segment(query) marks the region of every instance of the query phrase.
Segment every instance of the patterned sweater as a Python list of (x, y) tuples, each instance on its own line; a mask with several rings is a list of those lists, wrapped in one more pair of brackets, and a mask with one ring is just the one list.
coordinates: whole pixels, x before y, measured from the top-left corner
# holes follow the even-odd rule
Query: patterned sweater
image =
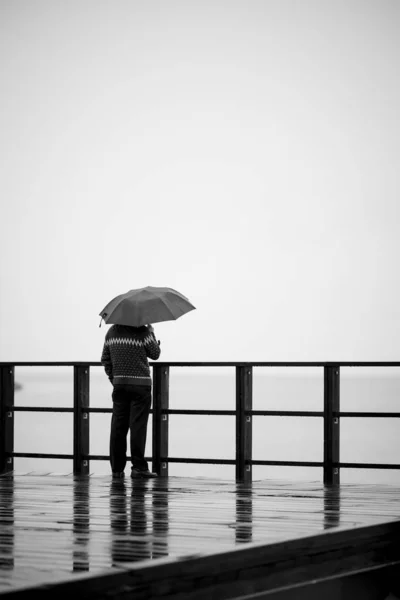
[(106, 335), (105, 341), (101, 358), (101, 362), (104, 367), (106, 373), (113, 385), (142, 385), (151, 386), (151, 378), (148, 358), (155, 360), (159, 358), (160, 354), (160, 347), (153, 332), (150, 332), (146, 326), (138, 327), (134, 327), (122, 325), (112, 325)]

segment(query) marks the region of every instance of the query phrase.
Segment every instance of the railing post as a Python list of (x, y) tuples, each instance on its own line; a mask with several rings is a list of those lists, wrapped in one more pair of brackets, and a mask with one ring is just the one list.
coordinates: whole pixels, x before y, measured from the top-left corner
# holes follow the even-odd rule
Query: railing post
[(73, 472), (78, 475), (83, 474), (89, 474), (89, 412), (85, 409), (89, 408), (89, 380), (90, 378), (89, 365), (84, 366), (74, 366), (74, 417), (73, 462)]
[(340, 370), (339, 366), (325, 366), (324, 369), (324, 473), (323, 478), (325, 484), (339, 484), (340, 480), (339, 466), (340, 456), (340, 424), (338, 414), (340, 410)]
[(169, 415), (161, 413), (169, 407), (169, 367), (153, 365), (153, 416), (152, 463), (152, 470), (163, 477), (168, 475), (168, 429)]
[(250, 463), (252, 459), (252, 416), (246, 413), (252, 410), (252, 367), (247, 367), (237, 366), (236, 369), (236, 481), (252, 481), (252, 467)]
[(14, 366), (4, 366), (0, 368), (0, 474), (14, 471), (14, 460), (12, 456), (14, 449), (14, 413), (13, 409), (14, 403)]

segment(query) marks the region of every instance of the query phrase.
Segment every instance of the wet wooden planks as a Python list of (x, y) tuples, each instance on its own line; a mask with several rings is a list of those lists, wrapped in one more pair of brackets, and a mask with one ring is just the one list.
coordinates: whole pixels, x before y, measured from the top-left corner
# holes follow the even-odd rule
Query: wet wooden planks
[[(309, 542), (312, 535), (321, 544), (326, 532), (344, 532), (338, 543), (348, 547), (349, 532), (360, 532), (361, 539), (378, 540), (380, 535), (390, 536), (393, 527), (400, 525), (400, 488), (382, 485), (356, 485), (326, 486), (317, 482), (260, 481), (247, 484), (209, 479), (172, 477), (150, 481), (113, 480), (108, 476), (80, 476), (48, 474), (0, 476), (0, 593), (46, 583), (78, 579), (80, 574), (111, 574), (143, 566), (142, 573), (151, 566), (169, 564), (169, 573), (173, 572), (176, 559), (193, 555), (204, 559), (218, 553), (218, 564), (222, 564), (224, 554), (239, 548), (257, 549), (256, 556), (260, 555), (260, 546), (270, 545), (277, 557), (284, 547), (286, 552), (306, 554), (317, 542)], [(379, 526), (371, 533), (363, 528), (373, 525)], [(198, 557), (193, 563), (201, 565)]]

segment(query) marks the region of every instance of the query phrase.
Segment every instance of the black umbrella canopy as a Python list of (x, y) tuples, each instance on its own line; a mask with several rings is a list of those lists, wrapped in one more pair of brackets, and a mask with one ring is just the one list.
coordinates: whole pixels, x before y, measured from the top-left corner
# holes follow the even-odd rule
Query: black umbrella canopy
[(174, 320), (195, 309), (187, 297), (172, 288), (147, 286), (143, 288), (133, 289), (123, 294), (117, 296), (108, 303), (99, 314), (104, 320), (106, 324), (110, 323), (134, 326), (139, 326), (152, 323)]

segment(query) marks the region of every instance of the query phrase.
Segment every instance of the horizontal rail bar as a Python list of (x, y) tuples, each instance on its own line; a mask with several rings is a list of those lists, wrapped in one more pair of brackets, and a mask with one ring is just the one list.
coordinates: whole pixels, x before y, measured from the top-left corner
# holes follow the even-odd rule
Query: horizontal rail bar
[[(251, 463), (253, 465), (264, 466), (292, 466), (315, 467), (323, 467), (323, 462), (318, 462), (310, 461), (312, 462), (302, 461), (276, 461), (252, 460)], [(385, 470), (396, 469), (394, 470), (400, 469), (400, 464), (376, 463), (346, 463), (341, 462), (337, 463), (334, 463), (334, 467), (347, 468), (383, 469)]]
[(31, 406), (33, 407), (25, 406), (13, 406), (11, 407), (7, 407), (7, 410), (15, 412), (48, 412), (69, 413), (73, 413), (75, 409), (66, 407), (49, 407)]
[[(241, 361), (237, 362), (149, 362), (151, 366), (156, 366), (165, 367), (169, 366), (178, 367), (234, 367), (238, 366), (269, 367), (325, 367), (329, 366), (356, 367), (400, 367), (400, 362), (396, 361), (374, 362), (347, 362), (343, 361), (325, 362), (298, 362), (294, 361), (278, 362), (244, 362)], [(31, 367), (53, 367), (58, 366), (62, 367), (85, 366), (102, 367), (102, 363), (95, 361), (90, 361), (84, 362), (80, 361), (72, 362), (13, 362), (8, 361), (4, 362), (0, 362), (0, 366)]]
[(276, 416), (299, 417), (323, 417), (324, 413), (321, 411), (290, 411), (268, 410), (265, 411), (261, 410), (253, 410), (251, 411), (245, 411), (245, 415), (260, 416)]
[(65, 367), (84, 366), (82, 367), (91, 366), (97, 366), (101, 367), (103, 365), (99, 362), (94, 362), (90, 361), (84, 362), (79, 361), (73, 362), (74, 361), (62, 362), (57, 361), (55, 362), (46, 361), (30, 362), (12, 362), (9, 361), (5, 362), (0, 362), (0, 366), (32, 367)]
[[(111, 460), (109, 455), (94, 455), (90, 454), (88, 455), (83, 457), (90, 460), (103, 461), (101, 460), (107, 461)], [(152, 457), (144, 456), (145, 460), (152, 462)], [(127, 456), (127, 462), (131, 461), (131, 456)]]
[[(261, 466), (293, 466), (316, 467), (323, 467), (323, 462), (305, 461), (273, 461), (251, 460), (246, 462), (246, 464)], [(162, 461), (176, 463), (211, 464), (234, 465), (237, 461), (226, 459), (210, 459), (188, 458), (178, 457), (180, 458), (173, 458), (169, 457), (167, 458), (162, 458)]]
[(236, 416), (236, 410), (219, 410), (187, 409), (167, 409), (165, 410), (161, 410), (161, 414), (182, 415), (201, 415), (232, 416)]
[(169, 457), (167, 458), (161, 457), (162, 462), (174, 463), (191, 464), (212, 464), (231, 465), (235, 465), (237, 461), (228, 459), (215, 459), (211, 458), (207, 459), (203, 458), (189, 458)]
[[(281, 466), (314, 467), (323, 467), (323, 462), (313, 461), (296, 461), (274, 460), (252, 460), (247, 462), (254, 466)], [(235, 460), (225, 459), (216, 459), (212, 458), (208, 459), (200, 458), (169, 457), (167, 458), (161, 457), (162, 462), (189, 464), (210, 464), (235, 465)], [(341, 468), (356, 468), (386, 470), (400, 470), (400, 464), (376, 463), (352, 463), (341, 462), (334, 465)], [(73, 459), (73, 454), (58, 454), (32, 453), (14, 452), (10, 454), (15, 458), (38, 458), (61, 459)], [(90, 460), (109, 460), (109, 455), (92, 455), (90, 454), (84, 457)], [(145, 457), (149, 462), (153, 459), (150, 457)], [(127, 459), (129, 462), (130, 458), (128, 455)]]
[[(245, 415), (260, 416), (304, 417), (324, 417), (323, 411), (291, 411), (269, 410), (253, 410), (251, 411), (245, 411)], [(169, 409), (167, 410), (161, 410), (162, 414), (181, 415), (205, 415), (228, 416), (236, 416), (236, 410), (220, 410), (188, 409)], [(400, 418), (400, 412), (333, 412), (334, 417), (353, 418)], [(73, 413), (73, 408), (64, 407), (10, 406), (6, 410), (13, 412), (48, 412)], [(112, 408), (94, 408), (86, 408), (83, 412), (94, 413), (112, 413)], [(151, 408), (150, 413), (154, 412)]]
[[(7, 407), (7, 410), (17, 412), (48, 412), (73, 413), (75, 409), (66, 407), (42, 407), (16, 406), (11, 407)], [(94, 413), (112, 413), (112, 408), (80, 408), (81, 412)]]
[[(87, 458), (90, 460), (98, 460), (96, 461), (105, 460), (109, 460), (110, 458), (109, 456), (105, 455), (93, 455), (89, 454)], [(129, 461), (131, 457), (127, 457), (127, 461)], [(146, 456), (146, 460), (150, 460), (147, 458)]]
[(345, 418), (361, 417), (364, 418), (400, 418), (400, 412), (340, 412), (338, 413), (333, 413), (334, 416), (339, 416)]
[[(197, 464), (219, 464), (226, 465), (235, 464), (235, 460), (223, 459), (213, 459), (191, 458), (170, 458), (172, 457), (164, 458), (162, 456), (161, 461), (164, 462), (180, 463)], [(89, 455), (86, 457), (90, 460), (109, 460), (109, 456), (105, 455)], [(153, 457), (145, 457), (146, 460), (151, 462)], [(128, 462), (131, 457), (127, 457)]]
[[(323, 467), (323, 461), (296, 461), (274, 460), (252, 460), (246, 462), (254, 466), (283, 466), (306, 467)], [(235, 464), (235, 460), (223, 459), (209, 459), (187, 458), (162, 458), (161, 461), (179, 463), (214, 464), (221, 464), (226, 465)], [(333, 465), (335, 466), (347, 468), (360, 468), (383, 469), (387, 470), (394, 469), (400, 469), (400, 464), (370, 463), (340, 463)]]
[[(310, 461), (312, 462), (302, 461), (274, 461), (252, 460), (251, 463), (252, 465), (263, 466), (288, 466), (319, 467), (323, 467), (323, 462), (318, 462)], [(362, 468), (369, 469), (388, 470), (393, 469), (397, 470), (400, 469), (400, 464), (374, 463), (344, 463), (340, 462), (334, 464), (335, 467), (346, 468)]]
[(298, 466), (307, 467), (318, 467), (323, 468), (323, 462), (313, 461), (302, 461), (268, 460), (252, 460), (251, 463), (252, 465), (261, 466), (293, 466), (300, 467)]
[(392, 469), (396, 470), (400, 470), (400, 464), (376, 463), (346, 463), (340, 462), (338, 466), (341, 468), (354, 468), (369, 469), (388, 470)]
[(400, 362), (396, 361), (390, 362), (348, 362), (336, 361), (330, 362), (319, 361), (315, 362), (295, 361), (276, 361), (267, 362), (263, 361), (245, 362), (240, 361), (236, 362), (164, 362), (150, 363), (151, 365), (155, 364), (161, 367), (167, 366), (174, 367), (233, 367), (240, 366), (247, 367), (251, 366), (256, 367), (332, 367), (338, 366), (349, 367), (400, 367)]
[[(195, 415), (236, 416), (236, 410), (221, 410), (189, 409), (167, 409), (161, 411), (162, 414), (179, 415)], [(256, 411), (245, 411), (245, 415), (262, 416), (316, 417), (323, 417), (323, 412), (313, 411)], [(20, 412), (73, 412), (73, 408), (68, 408), (64, 407), (60, 408), (52, 407), (44, 407), (14, 406), (12, 407), (8, 407), (8, 410)], [(93, 413), (112, 413), (112, 408), (89, 408), (84, 410), (84, 412)], [(154, 412), (151, 408), (150, 413)], [(397, 412), (392, 414), (397, 415)], [(400, 413), (398, 415), (400, 418)]]
[[(18, 458), (38, 458), (61, 459), (68, 459), (73, 460), (73, 455), (61, 454), (32, 453), (14, 452), (11, 456)], [(109, 461), (110, 459), (109, 455), (92, 455), (84, 455), (83, 458), (91, 460), (102, 460)], [(151, 462), (152, 458), (150, 457), (145, 457), (145, 459)], [(130, 461), (131, 457), (127, 455), (127, 460)]]
[(15, 458), (38, 458), (61, 459), (74, 459), (73, 454), (57, 454), (35, 453), (28, 453), (14, 452), (10, 454)]

